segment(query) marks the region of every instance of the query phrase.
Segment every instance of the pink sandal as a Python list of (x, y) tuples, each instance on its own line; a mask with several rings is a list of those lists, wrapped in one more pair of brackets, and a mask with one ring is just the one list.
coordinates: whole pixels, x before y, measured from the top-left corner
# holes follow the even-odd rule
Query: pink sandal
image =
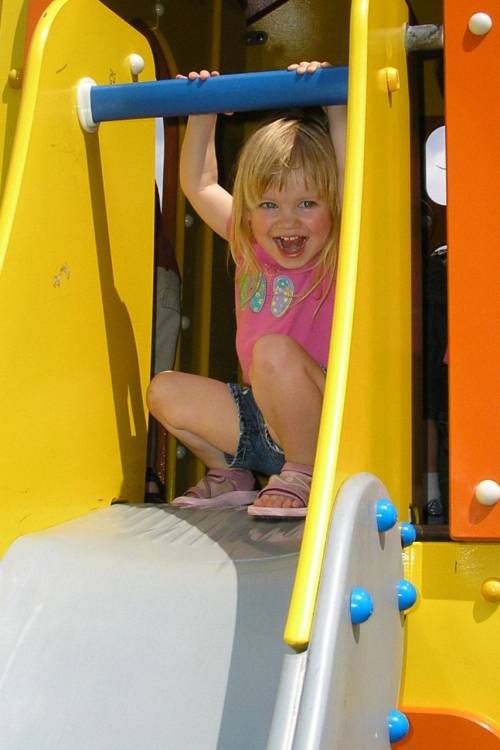
[(265, 488), (258, 494), (258, 498), (268, 495), (274, 496), (278, 495), (302, 502), (302, 507), (278, 507), (272, 506), (250, 505), (247, 512), (251, 515), (262, 517), (298, 518), (306, 516), (312, 477), (312, 469), (310, 465), (286, 462), (280, 474), (271, 476)]
[(254, 490), (255, 484), (255, 478), (250, 471), (235, 469), (216, 469), (209, 470), (205, 476), (193, 487), (187, 490), (185, 494), (174, 499), (172, 503), (173, 507), (194, 508), (210, 508), (237, 507), (251, 504), (257, 496), (257, 491)]

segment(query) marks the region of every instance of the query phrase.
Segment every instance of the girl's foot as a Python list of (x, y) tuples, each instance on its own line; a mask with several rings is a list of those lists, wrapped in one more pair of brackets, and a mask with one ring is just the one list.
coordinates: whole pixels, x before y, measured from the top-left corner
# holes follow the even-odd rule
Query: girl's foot
[(294, 518), (306, 516), (312, 477), (312, 466), (298, 463), (286, 462), (280, 474), (271, 476), (267, 485), (259, 494), (255, 503), (248, 508), (248, 513), (252, 516)]
[(173, 507), (210, 508), (234, 507), (252, 504), (258, 493), (254, 490), (255, 484), (255, 478), (250, 471), (235, 469), (222, 469), (217, 468), (209, 470), (205, 476), (198, 483), (172, 502)]

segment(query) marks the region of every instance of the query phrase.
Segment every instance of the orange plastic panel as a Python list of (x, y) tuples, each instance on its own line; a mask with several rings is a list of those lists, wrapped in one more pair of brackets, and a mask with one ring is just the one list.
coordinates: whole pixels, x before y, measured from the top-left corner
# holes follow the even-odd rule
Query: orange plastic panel
[[(474, 497), (474, 488), (481, 480), (490, 479), (500, 483), (500, 321), (500, 223), (498, 182), (500, 171), (500, 7), (498, 0), (485, 0), (478, 6), (476, 0), (445, 0), (445, 77), (448, 201), (450, 424), (450, 526), (453, 539), (491, 540), (500, 538), (500, 504), (488, 507), (480, 505)], [(475, 36), (468, 29), (469, 18), (479, 10), (490, 15), (494, 26), (485, 36)]]
[(484, 720), (470, 714), (446, 712), (446, 710), (425, 708), (402, 708), (410, 722), (410, 731), (407, 737), (397, 744), (398, 749), (405, 750), (457, 750), (461, 748), (469, 750), (500, 750), (500, 731)]

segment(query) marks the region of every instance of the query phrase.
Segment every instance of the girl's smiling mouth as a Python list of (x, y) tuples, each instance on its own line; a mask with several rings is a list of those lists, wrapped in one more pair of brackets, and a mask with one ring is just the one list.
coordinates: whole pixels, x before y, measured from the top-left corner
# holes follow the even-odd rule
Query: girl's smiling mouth
[(275, 236), (273, 239), (277, 246), (280, 252), (288, 257), (295, 257), (301, 254), (304, 250), (307, 239), (307, 237), (299, 235), (292, 235), (288, 236)]

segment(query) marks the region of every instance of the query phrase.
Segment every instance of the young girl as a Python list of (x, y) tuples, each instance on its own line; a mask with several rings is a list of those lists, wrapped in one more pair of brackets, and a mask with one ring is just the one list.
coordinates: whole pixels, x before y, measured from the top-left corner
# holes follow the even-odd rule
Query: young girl
[[(174, 501), (175, 505), (210, 507), (249, 505), (248, 513), (261, 516), (305, 516), (307, 507), (321, 411), (333, 308), (340, 213), (340, 181), (336, 174), (342, 175), (345, 131), (345, 106), (327, 107), (330, 133), (322, 123), (312, 118), (283, 117), (260, 128), (243, 146), (232, 195), (219, 185), (214, 142), (216, 115), (190, 116), (181, 154), (180, 175), (182, 188), (197, 213), (216, 232), (229, 241), (236, 269), (237, 350), (245, 385), (228, 384), (191, 374), (169, 371), (155, 376), (148, 391), (148, 405), (155, 418), (206, 465), (209, 471), (199, 483)], [(305, 62), (289, 67), (299, 75), (310, 74), (329, 63)], [(254, 472), (271, 477), (263, 490), (256, 494)], [(190, 79), (210, 77), (208, 70), (189, 74)]]

